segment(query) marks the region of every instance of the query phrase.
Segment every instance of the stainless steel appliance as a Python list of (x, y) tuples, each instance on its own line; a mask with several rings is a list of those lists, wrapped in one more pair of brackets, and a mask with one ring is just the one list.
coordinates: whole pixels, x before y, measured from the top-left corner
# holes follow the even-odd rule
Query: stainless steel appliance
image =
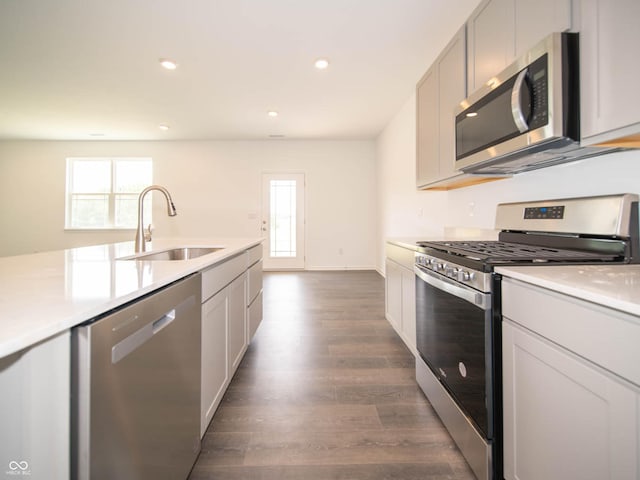
[(554, 33), (546, 38), (461, 103), (455, 113), (456, 169), (469, 173), (498, 174), (517, 173), (600, 154), (613, 150), (601, 147), (580, 147), (580, 110), (578, 48), (578, 33)]
[(420, 355), (416, 360), (416, 376), (418, 382), (479, 479), (502, 479), (501, 368), (501, 277), (493, 271), (496, 266), (605, 263), (638, 263), (640, 255), (638, 233), (638, 196), (633, 193), (607, 196), (502, 204), (497, 207), (496, 227), (501, 230), (498, 241), (464, 241), (418, 242), (419, 251), (415, 254), (417, 348)]
[(74, 329), (72, 335), (72, 479), (186, 479), (200, 451), (200, 346), (201, 318), (200, 312), (201, 282), (199, 274), (171, 285), (125, 307)]

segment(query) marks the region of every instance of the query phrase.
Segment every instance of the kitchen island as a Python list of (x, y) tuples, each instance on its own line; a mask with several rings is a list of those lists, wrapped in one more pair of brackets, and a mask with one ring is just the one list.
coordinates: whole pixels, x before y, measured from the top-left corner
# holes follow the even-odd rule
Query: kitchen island
[(133, 241), (11, 257), (0, 258), (0, 389), (3, 393), (0, 399), (0, 422), (3, 426), (0, 436), (0, 470), (5, 469), (8, 475), (28, 475), (32, 478), (70, 478), (69, 460), (71, 447), (70, 404), (72, 369), (70, 340), (72, 328), (136, 300), (190, 275), (201, 272), (214, 281), (215, 288), (222, 288), (227, 284), (218, 276), (227, 274), (227, 265), (233, 265), (232, 274), (239, 274), (250, 268), (249, 261), (259, 266), (262, 239), (211, 239), (178, 238), (153, 240), (146, 251), (160, 251), (177, 247), (215, 247), (221, 250), (189, 260), (147, 261), (126, 259), (134, 254)]

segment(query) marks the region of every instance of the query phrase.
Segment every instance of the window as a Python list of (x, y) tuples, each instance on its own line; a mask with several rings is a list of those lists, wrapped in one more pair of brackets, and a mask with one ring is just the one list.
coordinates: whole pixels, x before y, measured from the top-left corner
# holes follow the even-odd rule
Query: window
[[(152, 158), (67, 158), (66, 220), (64, 225), (69, 229), (126, 229), (135, 228), (137, 224), (137, 201), (139, 193), (147, 186), (152, 184)], [(145, 223), (151, 223), (151, 196), (146, 196), (144, 208)]]

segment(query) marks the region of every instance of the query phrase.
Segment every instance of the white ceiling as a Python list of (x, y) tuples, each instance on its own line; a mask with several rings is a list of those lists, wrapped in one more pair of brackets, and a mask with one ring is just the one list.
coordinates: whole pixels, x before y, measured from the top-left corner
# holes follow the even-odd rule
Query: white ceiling
[[(0, 139), (152, 140), (159, 139), (263, 139), (282, 134), (288, 139), (374, 139), (413, 92), (418, 79), (475, 6), (477, 0), (23, 0), (0, 0)], [(161, 69), (158, 61), (161, 57), (173, 59), (180, 65), (174, 72)], [(327, 57), (332, 64), (323, 72), (312, 67), (318, 57)], [(266, 116), (269, 109), (280, 112), (276, 119)], [(160, 131), (158, 124), (170, 125), (170, 131)]]

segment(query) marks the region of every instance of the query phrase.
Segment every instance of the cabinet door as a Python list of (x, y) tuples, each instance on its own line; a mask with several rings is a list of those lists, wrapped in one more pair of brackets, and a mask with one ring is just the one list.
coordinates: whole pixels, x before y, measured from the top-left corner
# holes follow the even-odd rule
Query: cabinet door
[(640, 74), (640, 63), (636, 61), (637, 50), (640, 45), (640, 29), (637, 24), (640, 17), (640, 2), (636, 0), (580, 0), (581, 23), (580, 28), (581, 133), (584, 143), (589, 144), (613, 139), (640, 133), (640, 98), (637, 79)]
[(554, 32), (562, 32), (571, 29), (571, 0), (515, 0), (515, 57), (519, 57), (545, 37)]
[(466, 98), (466, 29), (462, 27), (438, 59), (439, 109), (438, 119), (439, 123), (438, 135), (439, 155), (439, 177), (444, 178), (454, 175), (455, 169), (455, 119), (454, 112), (459, 103)]
[(514, 43), (514, 0), (485, 0), (478, 6), (469, 19), (467, 24), (468, 46), (468, 86), (470, 94), (511, 63), (515, 56)]
[(423, 186), (439, 176), (439, 151), (438, 142), (439, 134), (438, 130), (439, 94), (437, 67), (435, 64), (423, 77), (417, 85), (416, 94), (416, 178), (418, 186)]
[(508, 321), (503, 321), (504, 463), (504, 479), (528, 480), (559, 478), (589, 480), (638, 478), (637, 461), (639, 457), (638, 435), (640, 431), (638, 412), (640, 397), (637, 389), (570, 352)]
[(387, 260), (385, 270), (386, 274), (385, 281), (385, 286), (386, 300), (385, 304), (386, 308), (386, 317), (387, 319), (397, 331), (401, 331), (402, 305), (402, 268), (398, 265), (391, 261)]
[(228, 357), (227, 350), (227, 339), (229, 312), (228, 286), (216, 294), (202, 305), (201, 370), (201, 436), (203, 436), (221, 400), (229, 380), (229, 370), (227, 366)]
[(415, 297), (415, 275), (413, 271), (403, 268), (401, 269), (402, 291), (402, 302), (401, 309), (402, 313), (401, 317), (403, 338), (412, 352), (417, 353), (416, 340), (416, 320)]
[(241, 361), (247, 346), (246, 307), (246, 295), (247, 275), (245, 273), (232, 282), (228, 287), (229, 322), (228, 339), (228, 353), (229, 377), (230, 379)]
[(70, 478), (70, 402), (69, 397), (70, 387), (71, 351), (69, 330), (23, 350), (0, 359), (0, 471), (5, 472), (6, 478), (63, 479)]

